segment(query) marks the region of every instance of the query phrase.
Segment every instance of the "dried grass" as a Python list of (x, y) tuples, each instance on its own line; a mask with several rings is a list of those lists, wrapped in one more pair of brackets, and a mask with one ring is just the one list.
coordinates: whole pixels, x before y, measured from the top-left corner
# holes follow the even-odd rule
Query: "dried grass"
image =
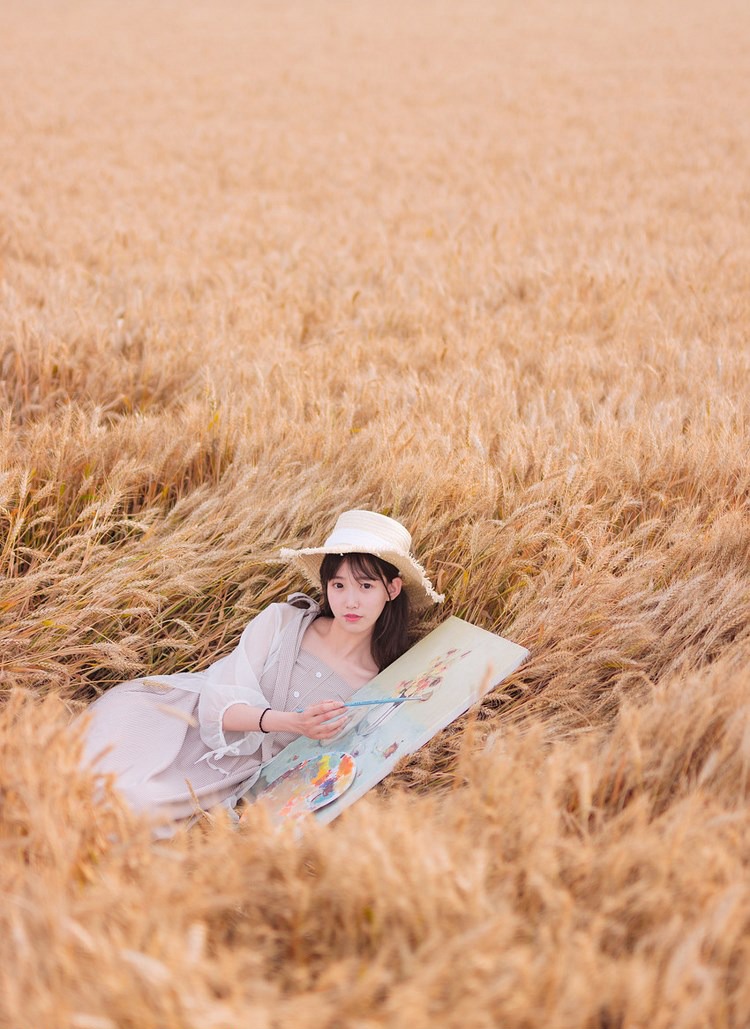
[[(21, 1029), (207, 1029), (369, 1026), (739, 1028), (749, 1024), (750, 510), (750, 257), (747, 186), (750, 17), (740, 3), (552, 4), (305, 4), (10, 2), (1, 12), (3, 103), (0, 115), (0, 691), (0, 876), (0, 1025)], [(474, 712), (446, 731), (331, 827), (275, 835), (255, 810), (237, 832), (218, 817), (159, 845), (110, 789), (81, 773), (69, 714), (109, 684), (145, 671), (197, 668), (232, 646), (248, 617), (299, 584), (269, 559), (281, 545), (317, 541), (340, 509), (360, 504), (403, 517), (448, 603), (421, 628), (452, 612), (528, 646), (531, 660)]]

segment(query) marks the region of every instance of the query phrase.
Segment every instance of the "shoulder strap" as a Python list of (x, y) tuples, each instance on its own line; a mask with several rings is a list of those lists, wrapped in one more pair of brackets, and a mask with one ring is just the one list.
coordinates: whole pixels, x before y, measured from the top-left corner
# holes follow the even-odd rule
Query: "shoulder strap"
[(320, 605), (312, 598), (307, 594), (300, 592), (295, 592), (287, 597), (287, 603), (304, 610), (310, 610), (314, 609), (317, 613)]

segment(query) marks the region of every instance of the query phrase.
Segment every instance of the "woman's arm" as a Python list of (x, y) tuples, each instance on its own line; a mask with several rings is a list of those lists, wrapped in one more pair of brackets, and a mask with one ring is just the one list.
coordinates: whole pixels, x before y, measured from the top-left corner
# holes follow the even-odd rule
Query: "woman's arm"
[[(267, 705), (258, 677), (269, 654), (278, 640), (286, 623), (287, 605), (271, 604), (253, 619), (244, 630), (239, 644), (232, 653), (212, 664), (206, 674), (208, 681), (199, 696), (198, 720), (201, 738), (215, 759), (227, 755), (252, 755), (260, 747), (262, 739), (258, 727), (258, 717)], [(253, 728), (241, 728), (236, 731), (245, 734), (243, 738), (227, 741), (224, 730), (224, 715), (233, 706), (245, 711), (259, 709)]]
[(343, 702), (331, 700), (319, 703), (299, 712), (290, 712), (276, 711), (269, 708), (253, 707), (241, 702), (230, 705), (224, 712), (222, 726), (224, 732), (258, 732), (260, 719), (263, 715), (263, 732), (286, 732), (318, 740), (331, 739), (342, 727), (346, 717), (346, 708)]

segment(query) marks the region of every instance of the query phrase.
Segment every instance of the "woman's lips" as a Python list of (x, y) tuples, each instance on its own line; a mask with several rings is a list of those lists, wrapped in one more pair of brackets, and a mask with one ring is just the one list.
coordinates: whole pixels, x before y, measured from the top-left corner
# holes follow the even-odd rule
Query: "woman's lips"
[(362, 616), (351, 614), (346, 614), (344, 617), (346, 621), (351, 622), (355, 622), (360, 620)]

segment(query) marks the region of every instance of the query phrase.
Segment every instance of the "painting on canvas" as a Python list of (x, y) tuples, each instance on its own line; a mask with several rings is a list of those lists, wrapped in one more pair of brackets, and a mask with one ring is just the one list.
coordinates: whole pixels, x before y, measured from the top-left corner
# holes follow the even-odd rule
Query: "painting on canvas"
[(302, 737), (288, 745), (265, 768), (246, 800), (265, 804), (275, 822), (280, 822), (310, 814), (321, 822), (328, 822), (382, 780), (403, 756), (413, 753), (469, 708), (483, 694), (500, 683), (523, 662), (529, 653), (523, 647), (452, 616), (351, 697), (356, 702), (394, 698), (394, 702), (350, 707), (348, 721), (333, 740), (313, 741)]

